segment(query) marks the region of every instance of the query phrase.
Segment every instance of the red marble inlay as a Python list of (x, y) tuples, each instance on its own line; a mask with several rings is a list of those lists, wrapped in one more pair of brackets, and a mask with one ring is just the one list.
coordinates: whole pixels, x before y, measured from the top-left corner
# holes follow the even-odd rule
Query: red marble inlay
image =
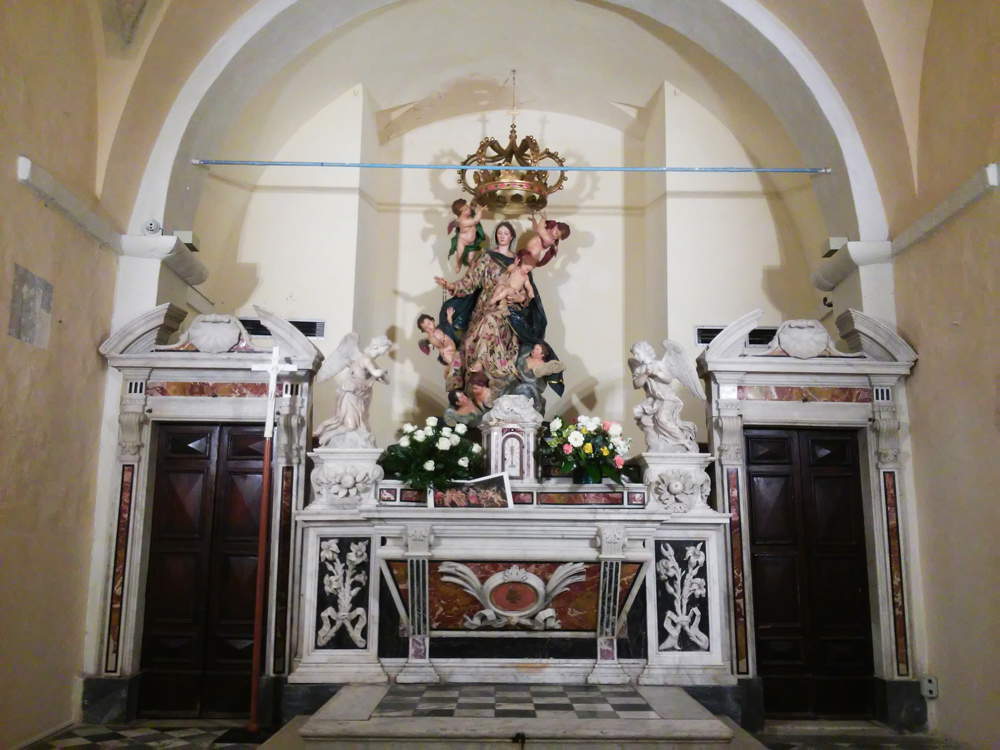
[(400, 489), (399, 498), (400, 502), (415, 503), (425, 504), (427, 500), (426, 492), (422, 490), (408, 489)]
[(127, 552), (135, 468), (135, 464), (127, 464), (122, 466), (120, 485), (119, 506), (113, 563), (111, 594), (109, 608), (105, 671), (111, 673), (118, 671), (118, 658)]
[(379, 502), (396, 502), (398, 497), (398, 490), (395, 488), (379, 488), (378, 498)]
[(388, 564), (392, 578), (400, 595), (404, 609), (408, 610), (408, 570), (406, 561), (389, 561)]
[(274, 654), (273, 669), (277, 675), (285, 672), (285, 656), (287, 637), (291, 530), (291, 519), (293, 499), (293, 466), (283, 466), (281, 472), (280, 504), (277, 535), (278, 551), (276, 589)]
[(534, 502), (533, 492), (512, 492), (512, 500), (514, 504), (521, 505), (532, 505)]
[(630, 491), (628, 494), (628, 504), (634, 506), (646, 506), (646, 493), (642, 492)]
[(528, 609), (537, 602), (538, 598), (537, 592), (532, 587), (525, 583), (514, 581), (503, 583), (492, 590), (489, 597), (491, 602), (499, 609), (510, 612), (519, 612)]
[(583, 492), (579, 493), (569, 492), (538, 492), (538, 505), (594, 505), (598, 506), (617, 505), (623, 505), (624, 493), (620, 491), (616, 492)]
[(179, 381), (148, 382), (146, 389), (147, 395), (152, 396), (185, 397), (199, 396), (204, 397), (231, 397), (235, 398), (256, 397), (267, 397), (268, 389), (268, 383), (246, 382), (213, 382)]
[(816, 386), (812, 387), (786, 386), (742, 385), (737, 388), (738, 400), (792, 401), (802, 402), (870, 403), (872, 399), (872, 392), (870, 388), (857, 387), (836, 387)]
[(908, 646), (906, 628), (905, 599), (903, 581), (895, 472), (888, 471), (883, 473), (883, 480), (886, 509), (890, 575), (893, 611), (896, 661), (898, 676), (909, 676), (908, 657)]
[(736, 650), (736, 670), (739, 675), (749, 673), (748, 656), (746, 607), (742, 545), (740, 507), (739, 470), (735, 468), (727, 468), (727, 485), (729, 502), (733, 588)]

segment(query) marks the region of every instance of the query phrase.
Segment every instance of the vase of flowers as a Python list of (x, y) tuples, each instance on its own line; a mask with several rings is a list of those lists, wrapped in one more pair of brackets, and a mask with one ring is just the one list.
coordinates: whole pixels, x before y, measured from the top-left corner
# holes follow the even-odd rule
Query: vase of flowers
[(538, 455), (541, 463), (554, 468), (562, 475), (572, 474), (575, 483), (599, 483), (606, 479), (622, 483), (622, 472), (631, 441), (622, 435), (622, 426), (617, 422), (603, 421), (599, 417), (580, 416), (573, 422), (558, 417), (542, 427), (539, 436)]
[(456, 480), (468, 480), (481, 475), (483, 470), (483, 456), (482, 447), (467, 437), (468, 428), (463, 423), (452, 427), (440, 424), (437, 417), (429, 417), (421, 427), (408, 423), (402, 426), (400, 439), (384, 451), (378, 461), (388, 477), (399, 479), (408, 487), (415, 489), (441, 488)]

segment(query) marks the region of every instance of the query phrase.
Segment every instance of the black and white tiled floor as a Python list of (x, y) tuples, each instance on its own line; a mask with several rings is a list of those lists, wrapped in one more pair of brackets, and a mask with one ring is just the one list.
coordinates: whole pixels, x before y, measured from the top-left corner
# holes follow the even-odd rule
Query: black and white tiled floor
[(217, 742), (218, 738), (228, 730), (229, 726), (160, 726), (154, 721), (149, 722), (155, 726), (122, 726), (78, 725), (48, 739), (29, 745), (27, 750), (38, 750), (56, 748), (152, 748), (198, 749), (203, 748), (230, 748), (255, 747), (251, 745), (241, 745)]
[(527, 718), (562, 717), (574, 716), (580, 719), (656, 719), (661, 718), (632, 686), (479, 684), (445, 685), (396, 685), (392, 686), (374, 711), (373, 717)]

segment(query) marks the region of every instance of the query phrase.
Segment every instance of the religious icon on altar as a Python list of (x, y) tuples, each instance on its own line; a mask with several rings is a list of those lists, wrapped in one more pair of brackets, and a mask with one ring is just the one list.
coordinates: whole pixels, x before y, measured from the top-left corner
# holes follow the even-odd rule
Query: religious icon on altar
[[(569, 226), (542, 216), (532, 216), (533, 234), (519, 251), (516, 247), (514, 226), (505, 221), (497, 225), (494, 235), (495, 248), (479, 253), (462, 276), (453, 282), (437, 276), (434, 281), (447, 292), (436, 327), (450, 338), (458, 352), (457, 361), (446, 378), (448, 391), (461, 390), (480, 408), (487, 408), (491, 402), (502, 395), (521, 392), (526, 389), (536, 406), (544, 407), (544, 401), (533, 392), (549, 385), (558, 393), (562, 393), (561, 363), (539, 368), (543, 361), (558, 361), (545, 340), (547, 318), (532, 272), (556, 258), (560, 241), (570, 236)], [(539, 343), (547, 352), (526, 363), (533, 349)], [(431, 331), (431, 323), (421, 320), (421, 327)], [(489, 391), (488, 397), (483, 392), (483, 380)], [(428, 335), (427, 351), (432, 344)]]
[(502, 472), (473, 480), (455, 481), (449, 488), (432, 490), (429, 499), (429, 506), (435, 508), (471, 508), (492, 509), (513, 507), (508, 475)]

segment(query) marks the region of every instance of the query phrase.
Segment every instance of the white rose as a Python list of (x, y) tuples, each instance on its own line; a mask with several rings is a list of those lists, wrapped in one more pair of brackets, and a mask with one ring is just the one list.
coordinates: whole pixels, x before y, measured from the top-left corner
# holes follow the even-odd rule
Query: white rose
[(456, 446), (458, 445), (460, 441), (460, 437), (457, 435), (453, 434), (447, 439), (449, 439), (452, 446)]
[(622, 432), (622, 425), (616, 422), (612, 423), (608, 431), (610, 436), (615, 437), (621, 436)]
[(568, 439), (569, 444), (575, 447), (579, 447), (583, 445), (584, 441), (584, 437), (582, 433), (578, 430), (574, 430), (569, 434)]
[(458, 459), (458, 465), (466, 469), (469, 465), (469, 461), (468, 457), (462, 457)]
[(426, 419), (425, 424), (429, 427), (433, 427), (437, 426), (438, 422), (438, 418), (431, 416)]
[(436, 445), (437, 449), (442, 451), (449, 450), (452, 444), (450, 440), (446, 437), (442, 437), (438, 439)]
[(441, 431), (443, 435), (448, 436), (452, 435), (452, 428), (449, 426), (444, 426)]
[(481, 452), (482, 448), (479, 444), (473, 444), (472, 448), (472, 452), (477, 454)]
[(435, 468), (435, 464), (433, 460), (427, 460), (423, 465), (423, 469), (427, 471), (433, 471)]
[(460, 423), (455, 426), (454, 431), (459, 435), (463, 435), (467, 432), (467, 428), (465, 424)]
[(413, 433), (413, 438), (418, 442), (424, 442), (426, 435), (421, 429)]
[(556, 417), (551, 421), (550, 426), (550, 432), (554, 433), (560, 430), (562, 426), (562, 422), (560, 418)]
[(601, 421), (599, 417), (592, 417), (588, 419), (587, 429), (591, 431), (597, 430), (601, 425)]
[(399, 440), (399, 445), (404, 448), (410, 447), (411, 442), (409, 436), (404, 436)]
[(413, 424), (409, 423), (405, 423), (402, 428), (403, 432), (407, 434), (414, 432), (416, 428)]

